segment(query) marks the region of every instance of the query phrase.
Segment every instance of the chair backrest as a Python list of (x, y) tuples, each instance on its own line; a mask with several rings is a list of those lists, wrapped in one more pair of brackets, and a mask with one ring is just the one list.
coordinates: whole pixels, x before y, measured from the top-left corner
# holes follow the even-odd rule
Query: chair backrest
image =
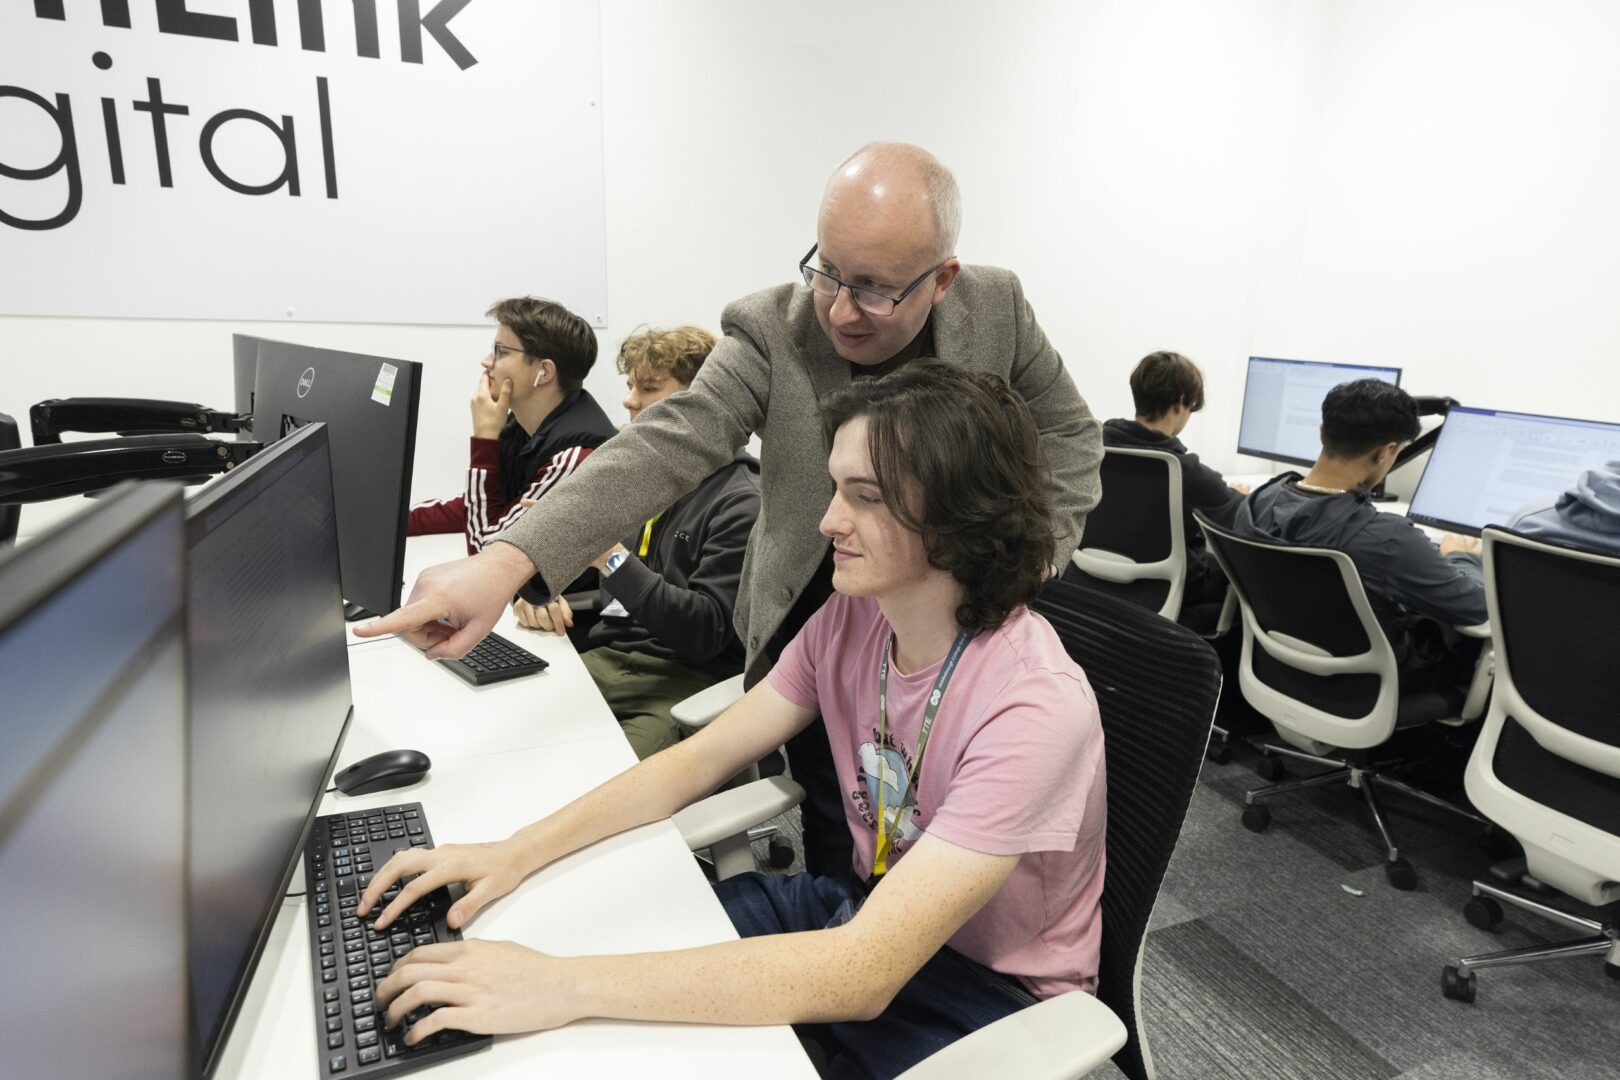
[(1195, 510), (1194, 517), (1237, 596), (1245, 628), (1239, 682), (1246, 701), (1275, 724), (1280, 734), (1291, 742), (1360, 750), (1381, 744), (1393, 734), (1399, 710), (1399, 677), (1397, 660), (1369, 602), (1353, 561), (1342, 551), (1239, 536)]
[[(18, 530), (20, 518), (20, 506), (16, 504), (0, 505), (0, 551), (10, 546), (15, 540)], [(14, 418), (4, 413), (0, 413), (0, 452), (21, 448), (19, 428)]]
[(1483, 533), (1483, 556), (1496, 671), (1490, 712), (1465, 771), (1468, 794), (1480, 811), (1521, 839), (1533, 875), (1595, 906), (1620, 900), (1620, 668), (1615, 641), (1620, 640), (1620, 558), (1598, 555), (1491, 527)]
[(1130, 1037), (1113, 1061), (1132, 1080), (1151, 1080), (1154, 1070), (1143, 1028), (1140, 987), (1141, 961), (1147, 925), (1198, 777), (1220, 687), (1220, 663), (1210, 646), (1195, 633), (1135, 605), (1087, 589), (1067, 580), (1050, 581), (1034, 606), (1052, 624), (1070, 656), (1083, 668), (1097, 697), (1104, 735), (1107, 782), (1107, 845), (1098, 997), (1123, 1020)]
[(1173, 621), (1179, 616), (1186, 586), (1186, 544), (1181, 465), (1178, 457), (1165, 451), (1107, 447), (1099, 470), (1103, 497), (1087, 516), (1081, 544), (1071, 560), (1083, 585), (1155, 610)]

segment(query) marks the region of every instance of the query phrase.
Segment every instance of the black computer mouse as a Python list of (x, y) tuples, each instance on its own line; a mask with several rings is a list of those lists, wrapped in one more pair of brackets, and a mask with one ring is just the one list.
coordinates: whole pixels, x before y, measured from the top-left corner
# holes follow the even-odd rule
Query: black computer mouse
[(418, 750), (398, 749), (375, 754), (357, 762), (333, 776), (333, 783), (338, 791), (347, 795), (360, 795), (405, 786), (416, 782), (427, 774), (431, 766), (430, 758)]

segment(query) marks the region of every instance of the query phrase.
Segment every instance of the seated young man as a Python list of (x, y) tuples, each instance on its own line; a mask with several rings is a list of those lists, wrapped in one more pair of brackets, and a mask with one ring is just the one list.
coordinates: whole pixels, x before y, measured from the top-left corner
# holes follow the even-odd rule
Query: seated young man
[(1136, 413), (1135, 420), (1109, 419), (1103, 426), (1104, 447), (1158, 450), (1176, 454), (1181, 463), (1188, 572), (1184, 621), (1213, 623), (1213, 618), (1199, 620), (1197, 607), (1218, 605), (1225, 597), (1225, 578), (1205, 548), (1203, 537), (1191, 514), (1199, 509), (1218, 524), (1229, 527), (1248, 489), (1227, 483), (1218, 471), (1201, 462), (1178, 438), (1191, 419), (1206, 404), (1202, 374), (1193, 362), (1176, 352), (1159, 351), (1142, 358), (1129, 377)]
[(499, 301), (485, 314), (499, 323), (471, 402), (472, 435), (465, 493), (451, 499), (429, 501), (410, 510), (407, 535), (464, 532), (469, 555), (479, 552), (522, 512), (521, 498), (538, 499), (575, 470), (588, 455), (615, 433), (614, 425), (582, 384), (598, 356), (596, 336), (588, 323), (559, 304), (539, 298), (523, 297)]
[(1102, 737), (1095, 696), (1047, 621), (1028, 609), (1052, 561), (1054, 544), (1044, 465), (1029, 408), (998, 379), (919, 359), (882, 379), (860, 380), (825, 403), (834, 494), (819, 528), (833, 543), (835, 593), (794, 638), (769, 676), (709, 726), (505, 841), (402, 852), (379, 869), (357, 906), (367, 916), (397, 882), (416, 874), (375, 920), (384, 929), (419, 895), (450, 881), (469, 887), (447, 916), (456, 927), (539, 868), (604, 837), (673, 814), (823, 715), (855, 850), (847, 877), (739, 875), (714, 886), (743, 940), (666, 953), (558, 959), (509, 943), (476, 940), (416, 948), (376, 988), (389, 1027), (424, 1004), (445, 1004), (408, 1029), (412, 1045), (444, 1027), (490, 1033), (548, 1028), (590, 1016), (730, 1024), (796, 1024), (828, 1074), (891, 1077), (958, 1038), (1043, 997), (1096, 986), (1106, 806)]
[(1323, 451), (1306, 476), (1286, 472), (1254, 490), (1238, 509), (1233, 528), (1237, 533), (1343, 550), (1355, 564), (1370, 603), (1400, 662), (1402, 691), (1437, 688), (1462, 682), (1478, 651), (1478, 640), (1451, 641), (1434, 623), (1420, 623), (1416, 616), (1425, 614), (1444, 626), (1478, 625), (1488, 620), (1478, 540), (1446, 533), (1438, 547), (1403, 515), (1379, 512), (1370, 501), (1370, 492), (1388, 473), (1400, 448), (1418, 436), (1421, 428), (1415, 403), (1404, 390), (1376, 379), (1364, 379), (1335, 386), (1323, 400), (1320, 433)]
[(1620, 461), (1614, 461), (1583, 473), (1571, 488), (1556, 497), (1535, 502), (1522, 508), (1507, 521), (1506, 527), (1529, 536), (1576, 547), (1599, 554), (1620, 556)]
[[(684, 730), (671, 717), (671, 707), (688, 696), (743, 670), (744, 650), (731, 625), (744, 555), (759, 508), (758, 463), (741, 451), (736, 458), (594, 563), (601, 576), (598, 619), (588, 630), (582, 659), (640, 759), (679, 742)], [(680, 327), (634, 334), (621, 345), (616, 366), (628, 383), (624, 405), (633, 423), (653, 403), (688, 388), (714, 344), (713, 336), (699, 327)], [(573, 624), (573, 614), (565, 598), (559, 597), (546, 607), (519, 598), (513, 606), (523, 626), (561, 633)]]

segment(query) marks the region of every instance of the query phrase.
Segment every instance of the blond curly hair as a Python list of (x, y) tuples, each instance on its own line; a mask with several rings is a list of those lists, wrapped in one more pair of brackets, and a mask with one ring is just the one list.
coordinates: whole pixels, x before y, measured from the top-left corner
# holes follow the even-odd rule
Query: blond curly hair
[(639, 328), (621, 343), (616, 365), (618, 372), (635, 380), (668, 376), (688, 387), (716, 343), (714, 335), (699, 326), (680, 326), (671, 328)]

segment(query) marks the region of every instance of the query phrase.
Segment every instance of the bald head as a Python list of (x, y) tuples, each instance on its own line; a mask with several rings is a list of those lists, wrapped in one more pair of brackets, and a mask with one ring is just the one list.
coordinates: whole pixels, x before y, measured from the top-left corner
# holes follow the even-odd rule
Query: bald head
[(872, 143), (861, 148), (839, 165), (827, 182), (820, 214), (820, 224), (826, 224), (830, 215), (846, 226), (856, 224), (881, 230), (915, 254), (939, 264), (954, 255), (960, 228), (960, 197), (954, 177), (933, 155), (920, 147), (903, 143)]

